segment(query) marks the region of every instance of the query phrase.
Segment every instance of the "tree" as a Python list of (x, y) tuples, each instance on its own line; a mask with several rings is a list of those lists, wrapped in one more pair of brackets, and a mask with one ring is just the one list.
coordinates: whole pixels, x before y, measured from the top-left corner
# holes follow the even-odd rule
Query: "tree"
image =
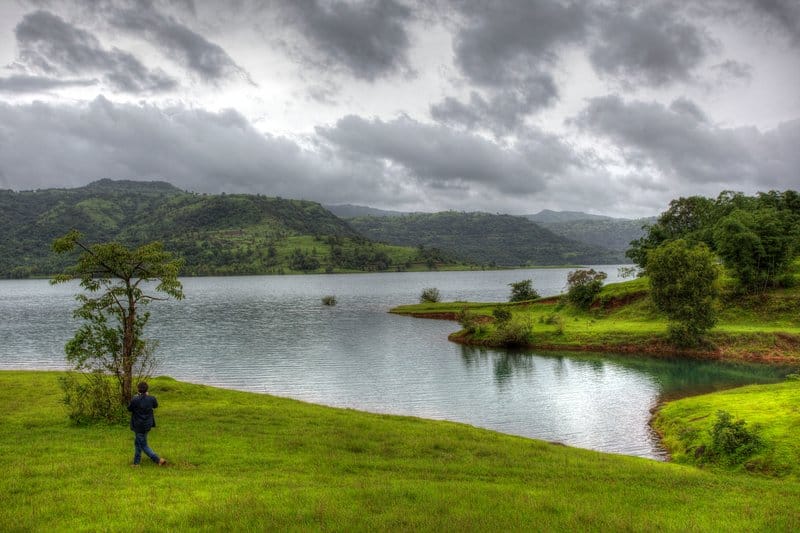
[(511, 288), (510, 302), (518, 302), (536, 299), (540, 297), (538, 293), (533, 287), (531, 278), (517, 282), (508, 284)]
[(581, 269), (569, 273), (567, 279), (568, 289), (566, 297), (568, 301), (577, 307), (584, 309), (588, 309), (593, 302), (595, 297), (601, 290), (604, 281), (607, 277), (606, 272), (598, 272), (593, 269)]
[(131, 400), (134, 374), (151, 360), (153, 345), (141, 336), (150, 316), (149, 312), (142, 312), (142, 308), (154, 300), (182, 299), (184, 295), (178, 275), (183, 262), (164, 250), (161, 242), (154, 242), (132, 249), (115, 242), (88, 245), (82, 241), (82, 235), (74, 229), (52, 243), (53, 250), (59, 254), (70, 252), (77, 247), (81, 251), (76, 263), (50, 281), (55, 284), (77, 279), (85, 292), (75, 296), (80, 305), (74, 312), (74, 316), (84, 321), (65, 348), (67, 359), (77, 370), (89, 370), (113, 375), (119, 383), (121, 403), (126, 403)]
[(666, 314), (670, 322), (669, 331), (671, 340), (680, 346), (690, 346), (699, 344), (703, 334), (716, 323), (715, 308), (715, 301), (718, 295), (718, 285), (719, 269), (716, 263), (714, 254), (703, 244), (691, 246), (682, 238), (663, 245), (649, 252), (646, 272), (649, 277), (652, 299), (657, 309)]
[(797, 228), (795, 220), (788, 211), (780, 211), (771, 207), (751, 211), (735, 210), (719, 222), (714, 233), (717, 251), (725, 266), (738, 281), (741, 288), (748, 291), (760, 291), (777, 284), (781, 277), (787, 273), (794, 257), (797, 238)]

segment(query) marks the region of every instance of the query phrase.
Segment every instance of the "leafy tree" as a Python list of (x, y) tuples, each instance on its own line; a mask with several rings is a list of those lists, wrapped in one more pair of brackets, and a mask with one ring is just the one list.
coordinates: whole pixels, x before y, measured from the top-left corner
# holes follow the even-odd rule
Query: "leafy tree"
[(652, 299), (656, 307), (667, 315), (670, 322), (669, 329), (671, 341), (680, 346), (691, 346), (699, 343), (704, 333), (716, 323), (715, 308), (715, 301), (718, 295), (718, 284), (719, 270), (712, 252), (704, 244), (690, 245), (682, 238), (663, 245), (649, 252), (646, 272), (649, 277)]
[(771, 208), (762, 208), (754, 211), (735, 210), (719, 222), (714, 233), (717, 251), (726, 267), (739, 282), (741, 288), (748, 291), (760, 291), (777, 284), (781, 276), (788, 271), (794, 255), (797, 236), (797, 229), (793, 219), (787, 212)]
[(164, 250), (161, 242), (154, 242), (132, 249), (115, 242), (88, 245), (82, 241), (82, 235), (75, 229), (52, 243), (53, 250), (61, 255), (77, 248), (81, 251), (76, 263), (50, 281), (55, 284), (77, 279), (85, 292), (75, 296), (80, 305), (73, 313), (84, 322), (65, 346), (67, 360), (77, 369), (112, 374), (120, 385), (120, 400), (125, 404), (131, 399), (134, 374), (144, 370), (152, 361), (153, 344), (141, 336), (150, 316), (149, 312), (142, 312), (143, 308), (154, 300), (183, 299), (183, 290), (177, 275), (183, 263)]
[(607, 277), (606, 272), (598, 272), (593, 269), (581, 269), (569, 273), (567, 278), (568, 290), (566, 296), (567, 300), (577, 307), (584, 309), (588, 309), (593, 302), (595, 297), (601, 290), (604, 281)]
[(518, 302), (536, 299), (540, 297), (537, 291), (533, 288), (531, 279), (529, 279), (509, 284), (511, 288), (510, 302)]

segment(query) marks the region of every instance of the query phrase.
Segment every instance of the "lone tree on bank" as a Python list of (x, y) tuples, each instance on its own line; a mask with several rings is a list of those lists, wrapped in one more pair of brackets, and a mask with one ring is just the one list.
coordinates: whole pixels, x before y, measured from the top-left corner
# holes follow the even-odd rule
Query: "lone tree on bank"
[(120, 399), (124, 404), (131, 400), (134, 372), (148, 362), (151, 350), (142, 333), (150, 314), (141, 310), (153, 300), (180, 299), (184, 297), (178, 274), (183, 262), (164, 250), (161, 242), (154, 242), (132, 249), (115, 242), (88, 245), (82, 241), (82, 234), (74, 230), (55, 240), (52, 245), (54, 252), (67, 253), (78, 247), (81, 251), (77, 262), (51, 280), (52, 285), (75, 279), (80, 279), (80, 285), (86, 292), (75, 296), (80, 305), (73, 313), (84, 322), (65, 346), (67, 360), (78, 370), (100, 371), (115, 376), (120, 386)]
[(678, 346), (695, 346), (700, 344), (703, 334), (716, 323), (715, 302), (718, 295), (718, 283), (719, 271), (714, 254), (703, 244), (691, 246), (683, 238), (667, 243), (649, 251), (646, 272), (650, 281), (651, 297), (657, 309), (667, 315), (669, 322), (669, 334), (672, 341)]

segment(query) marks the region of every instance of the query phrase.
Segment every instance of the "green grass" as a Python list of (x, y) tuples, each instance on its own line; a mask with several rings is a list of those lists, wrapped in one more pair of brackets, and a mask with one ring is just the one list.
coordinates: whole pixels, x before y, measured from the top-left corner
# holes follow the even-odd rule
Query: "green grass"
[[(511, 310), (515, 318), (530, 324), (532, 332), (532, 346), (542, 349), (579, 349), (583, 350), (664, 353), (674, 352), (667, 339), (667, 319), (656, 311), (647, 295), (647, 279), (641, 279), (604, 286), (592, 309), (585, 311), (561, 302), (557, 296), (520, 304), (451, 302), (398, 306), (391, 311), (401, 314), (444, 316), (454, 315), (465, 308), (478, 315), (491, 316), (494, 308), (503, 306)], [(706, 336), (709, 343), (694, 353), (736, 359), (780, 360), (784, 362), (800, 362), (800, 287), (773, 291), (761, 296), (736, 297), (728, 296), (720, 302), (719, 322)], [(482, 325), (474, 333), (459, 332), (450, 337), (461, 342), (492, 345), (496, 327), (491, 322)]]
[[(763, 447), (745, 462), (728, 468), (735, 470), (749, 470), (770, 475), (787, 476), (796, 479), (800, 478), (800, 448), (797, 441), (800, 436), (800, 381), (789, 381), (779, 384), (750, 386), (674, 401), (663, 406), (654, 420), (654, 425), (663, 436), (663, 442), (676, 462), (688, 464), (704, 464), (703, 454), (697, 451), (701, 446), (707, 448), (711, 444), (710, 430), (716, 420), (717, 411), (727, 411), (736, 419), (745, 420), (747, 429), (755, 432), (763, 442)], [(712, 464), (711, 468), (723, 468)]]
[(131, 469), (132, 434), (125, 425), (78, 427), (67, 424), (54, 372), (0, 372), (0, 401), (4, 407), (0, 431), (0, 494), (0, 531), (289, 530), (427, 530), (431, 531), (584, 530), (720, 531), (793, 530), (800, 528), (800, 483), (793, 479), (765, 479), (757, 476), (711, 473), (690, 467), (568, 448), (451, 423), (335, 409), (257, 394), (221, 390), (159, 378), (150, 384), (159, 401), (158, 427), (151, 432), (150, 445), (171, 462), (163, 469), (149, 463)]

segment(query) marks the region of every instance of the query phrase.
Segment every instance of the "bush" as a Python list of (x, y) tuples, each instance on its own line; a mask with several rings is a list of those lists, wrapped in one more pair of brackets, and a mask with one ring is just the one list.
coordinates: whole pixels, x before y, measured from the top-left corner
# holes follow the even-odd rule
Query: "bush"
[(337, 302), (336, 297), (333, 295), (327, 295), (322, 298), (322, 301), (323, 305), (330, 306), (335, 306)]
[(69, 419), (78, 425), (86, 425), (98, 422), (116, 423), (126, 419), (126, 407), (122, 403), (117, 383), (101, 372), (93, 372), (83, 374), (69, 373), (65, 376), (59, 378), (59, 383), (64, 393), (62, 401), (67, 407)]
[(763, 442), (755, 432), (746, 428), (745, 420), (734, 420), (731, 414), (725, 411), (718, 411), (716, 421), (710, 431), (712, 441), (707, 451), (706, 455), (715, 462), (728, 466), (741, 464), (763, 446)]
[(603, 283), (607, 276), (605, 272), (597, 272), (592, 268), (587, 270), (578, 270), (570, 272), (567, 277), (568, 289), (566, 297), (569, 302), (579, 308), (584, 309), (588, 309), (594, 301), (595, 297), (600, 293)]
[(500, 345), (507, 347), (523, 347), (529, 345), (532, 339), (531, 330), (531, 325), (529, 321), (516, 320), (512, 320), (498, 325), (494, 335), (494, 341)]
[(505, 308), (496, 308), (492, 310), (492, 314), (497, 324), (505, 324), (511, 319), (512, 315), (511, 311)]
[(419, 299), (420, 303), (436, 303), (440, 301), (440, 291), (436, 288), (425, 288), (422, 292)]
[(457, 322), (461, 325), (463, 329), (472, 334), (479, 330), (479, 323), (477, 319), (477, 315), (464, 307), (457, 315)]
[(536, 299), (540, 297), (537, 291), (533, 288), (531, 279), (529, 279), (509, 284), (511, 288), (510, 302), (518, 302)]

